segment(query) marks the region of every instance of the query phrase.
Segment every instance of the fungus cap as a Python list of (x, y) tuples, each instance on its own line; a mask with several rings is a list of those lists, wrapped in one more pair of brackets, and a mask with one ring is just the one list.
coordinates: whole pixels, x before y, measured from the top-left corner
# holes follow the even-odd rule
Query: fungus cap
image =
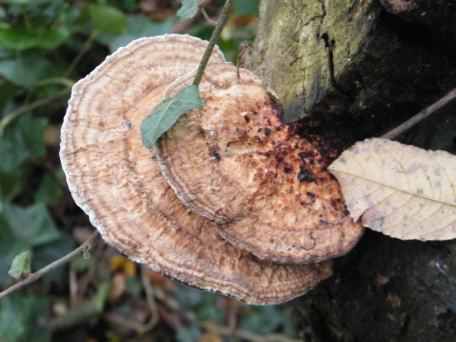
[[(306, 292), (331, 274), (331, 262), (312, 265), (279, 265), (259, 260), (252, 255), (231, 245), (219, 236), (214, 223), (191, 212), (183, 206), (160, 173), (159, 166), (152, 152), (143, 146), (140, 131), (141, 122), (163, 98), (169, 85), (179, 77), (196, 69), (207, 43), (189, 36), (169, 35), (162, 37), (140, 39), (116, 51), (89, 75), (74, 86), (62, 128), (60, 156), (70, 190), (75, 201), (89, 216), (91, 222), (100, 232), (104, 240), (134, 260), (191, 285), (233, 296), (245, 302), (255, 304), (271, 304), (285, 302)], [(224, 63), (223, 55), (216, 49), (211, 58), (211, 63)]]
[[(191, 111), (160, 139), (158, 153), (162, 173), (185, 205), (195, 212), (217, 222), (220, 234), (233, 244), (252, 253), (262, 259), (283, 263), (314, 263), (342, 255), (349, 251), (362, 235), (363, 228), (352, 220), (346, 208), (339, 185), (335, 179), (326, 169), (326, 160), (315, 145), (294, 133), (292, 127), (281, 122), (281, 109), (257, 77), (248, 70), (239, 69), (229, 63), (215, 64), (209, 66), (200, 86), (201, 95), (205, 103), (204, 109)], [(190, 82), (192, 77), (180, 78), (169, 87), (168, 93), (175, 93)]]

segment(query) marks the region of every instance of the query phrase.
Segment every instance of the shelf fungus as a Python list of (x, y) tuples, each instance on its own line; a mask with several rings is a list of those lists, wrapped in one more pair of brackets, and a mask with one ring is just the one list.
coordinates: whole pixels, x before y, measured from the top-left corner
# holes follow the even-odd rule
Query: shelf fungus
[[(245, 235), (249, 242), (253, 235), (269, 234), (266, 241), (268, 254), (280, 241), (284, 235), (279, 224), (282, 219), (288, 222), (283, 226), (289, 228), (290, 220), (281, 209), (273, 209), (275, 196), (280, 195), (280, 201), (285, 201), (285, 192), (291, 191), (292, 204), (300, 185), (293, 181), (290, 187), (270, 187), (269, 176), (248, 170), (264, 165), (263, 158), (274, 151), (265, 149), (252, 152), (252, 164), (239, 163), (237, 158), (227, 158), (229, 153), (235, 156), (248, 155), (250, 147), (239, 143), (229, 147), (223, 141), (215, 141), (225, 126), (228, 131), (222, 139), (231, 139), (229, 135), (248, 134), (255, 123), (261, 124), (257, 138), (273, 144), (267, 136), (280, 138), (279, 145), (288, 133), (272, 113), (258, 114), (258, 119), (248, 112), (250, 107), (260, 112), (266, 98), (256, 77), (242, 69), (239, 81), (242, 86), (237, 90), (230, 85), (237, 82), (235, 68), (226, 62), (217, 48), (210, 59), (208, 74), (220, 73), (213, 81), (207, 76), (202, 85), (204, 98), (214, 111), (214, 117), (189, 131), (177, 128), (166, 138), (166, 142), (180, 134), (189, 134), (195, 138), (194, 151), (185, 148), (186, 153), (204, 156), (209, 161), (196, 167), (210, 167), (213, 173), (203, 171), (208, 178), (201, 186), (217, 187), (223, 185), (215, 178), (223, 173), (215, 166), (228, 168), (232, 162), (231, 172), (240, 174), (228, 179), (227, 187), (245, 186), (249, 189), (238, 189), (242, 199), (231, 206), (222, 206), (221, 212), (213, 205), (203, 213), (190, 210), (181, 201), (162, 174), (155, 152), (143, 147), (140, 129), (143, 120), (162, 99), (183, 84), (196, 69), (206, 46), (206, 42), (184, 35), (168, 35), (159, 37), (140, 39), (116, 51), (89, 75), (74, 86), (62, 129), (60, 156), (70, 190), (76, 202), (89, 216), (91, 221), (107, 242), (134, 260), (191, 285), (232, 296), (250, 304), (271, 304), (284, 302), (301, 295), (331, 275), (331, 260), (316, 264), (288, 265), (260, 259), (244, 249), (251, 243), (242, 244), (227, 236), (243, 237), (229, 232), (237, 232), (231, 218), (241, 217), (245, 224), (255, 225), (252, 235)], [(359, 233), (359, 227), (347, 224), (356, 234), (345, 228), (343, 214), (328, 217), (324, 207), (326, 199), (318, 200), (319, 193), (315, 191), (315, 196), (305, 195), (306, 200), (317, 202), (323, 216), (334, 230), (343, 232), (354, 241)], [(245, 108), (234, 104), (244, 96), (237, 92), (241, 90), (252, 91), (251, 96), (260, 96), (255, 100), (244, 99), (252, 104)], [(316, 232), (314, 239), (327, 238), (342, 246), (340, 234), (330, 234), (323, 229), (323, 233)], [(271, 208), (270, 212), (253, 212), (255, 219), (245, 220), (246, 212), (238, 208), (241, 204), (251, 211), (258, 207)], [(310, 183), (311, 171), (318, 180), (317, 167), (309, 166), (309, 175), (301, 175), (302, 181)], [(296, 221), (296, 245), (301, 247), (299, 234), (307, 234)], [(216, 221), (232, 214), (226, 229)], [(229, 108), (221, 102), (218, 109), (215, 99), (219, 97), (229, 99)], [(230, 108), (240, 115), (240, 119), (230, 115), (222, 117)], [(253, 206), (247, 199), (254, 191), (258, 195), (251, 198), (259, 203)], [(328, 178), (329, 188), (336, 189), (335, 183)], [(241, 177), (247, 177), (249, 181), (234, 183)], [(194, 156), (188, 156), (192, 162), (184, 167), (193, 167)], [(336, 221), (344, 224), (339, 228), (332, 227)], [(205, 111), (194, 114), (203, 117), (209, 114)], [(197, 170), (179, 170), (194, 175)], [(275, 202), (280, 207), (289, 205), (285, 202)], [(260, 188), (260, 181), (266, 185), (264, 192)], [(179, 143), (190, 143), (187, 136)], [(292, 144), (302, 144), (293, 137)], [(252, 144), (252, 149), (260, 149), (259, 145)], [(193, 183), (192, 192), (199, 188)], [(222, 78), (223, 74), (229, 77), (225, 82)], [(278, 214), (274, 222), (269, 218)], [(220, 194), (231, 194), (223, 189)], [(204, 153), (203, 142), (208, 144)], [(259, 220), (259, 215), (266, 215), (264, 219)], [(262, 226), (266, 221), (272, 226)], [(201, 177), (192, 179), (198, 183)]]
[[(202, 110), (195, 110), (183, 117), (160, 140), (157, 154), (163, 174), (182, 202), (194, 212), (215, 222), (220, 235), (235, 246), (248, 251), (262, 259), (282, 263), (315, 263), (345, 254), (355, 245), (364, 229), (352, 220), (345, 206), (339, 184), (326, 169), (327, 162), (313, 143), (295, 134), (293, 128), (281, 122), (281, 108), (255, 75), (246, 69), (237, 70), (232, 64), (210, 64), (199, 88), (205, 104)], [(174, 94), (191, 81), (191, 76), (177, 79), (168, 89), (168, 93)]]

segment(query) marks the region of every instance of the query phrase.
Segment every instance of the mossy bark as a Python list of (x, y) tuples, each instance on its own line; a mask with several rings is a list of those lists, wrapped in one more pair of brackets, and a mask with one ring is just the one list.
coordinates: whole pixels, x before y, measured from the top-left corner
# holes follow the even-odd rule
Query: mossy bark
[[(438, 12), (446, 18), (456, 18), (456, 12), (433, 10), (432, 22), (410, 15), (388, 13), (378, 0), (283, 0), (279, 1), (263, 0), (260, 11), (259, 30), (250, 64), (277, 94), (283, 103), (288, 121), (304, 118), (303, 132), (315, 130), (308, 125), (320, 124), (319, 132), (331, 132), (349, 144), (356, 139), (380, 134), (442, 96), (455, 85), (456, 56), (455, 47), (454, 20), (439, 20)], [(387, 341), (408, 342), (456, 342), (456, 242), (407, 242), (389, 238), (373, 232), (368, 232), (348, 256), (336, 259), (336, 275), (310, 293), (295, 302), (304, 342), (383, 342)], [(447, 110), (446, 116), (437, 116), (410, 135), (407, 142), (427, 148), (445, 148), (454, 153), (456, 149), (454, 109)], [(334, 122), (345, 122), (344, 130), (341, 134)], [(447, 32), (447, 39), (437, 39), (439, 32)]]
[(274, 1), (264, 0), (261, 5), (257, 39), (250, 64), (277, 93), (284, 104), (286, 120), (291, 121), (310, 115), (348, 114), (355, 117), (383, 118), (385, 113), (412, 111), (421, 107), (449, 88), (448, 73), (452, 70), (454, 58), (447, 53), (445, 44), (435, 45), (425, 26), (403, 24), (400, 18), (386, 12), (377, 0), (290, 0)]

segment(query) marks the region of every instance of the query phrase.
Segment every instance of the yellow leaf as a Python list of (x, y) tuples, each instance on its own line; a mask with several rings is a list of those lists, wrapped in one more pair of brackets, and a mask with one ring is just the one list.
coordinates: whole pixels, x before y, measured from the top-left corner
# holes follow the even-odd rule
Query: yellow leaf
[(360, 218), (365, 226), (390, 236), (405, 240), (411, 239), (428, 240), (446, 240), (456, 238), (456, 157), (444, 151), (427, 151), (413, 146), (405, 145), (388, 140), (375, 138), (366, 140), (358, 143), (346, 151), (335, 161), (330, 165), (329, 169), (337, 178), (341, 184), (346, 203), (352, 217), (356, 220)]
[(136, 267), (135, 263), (134, 263), (125, 257), (118, 255), (119, 256), (115, 256), (111, 257), (111, 271), (119, 271), (123, 272), (126, 276), (132, 277), (136, 275)]

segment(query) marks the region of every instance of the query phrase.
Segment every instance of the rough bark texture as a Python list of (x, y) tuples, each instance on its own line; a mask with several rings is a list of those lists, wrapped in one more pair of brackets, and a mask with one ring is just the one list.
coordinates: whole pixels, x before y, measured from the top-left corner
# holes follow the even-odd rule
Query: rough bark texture
[(278, 94), (284, 105), (287, 120), (292, 120), (312, 114), (341, 114), (350, 113), (352, 117), (376, 118), (388, 113), (418, 108), (448, 88), (447, 79), (454, 59), (449, 52), (453, 44), (438, 44), (428, 26), (420, 23), (407, 23), (397, 16), (387, 13), (377, 0), (340, 0), (336, 1), (320, 0), (284, 0), (280, 1), (263, 1), (260, 10), (259, 30), (251, 65)]
[[(455, 10), (450, 1), (411, 1), (416, 5), (413, 11), (397, 13), (388, 8), (387, 12), (379, 1), (369, 0), (360, 1), (352, 0), (292, 0), (274, 1), (264, 0), (261, 7), (258, 37), (250, 64), (278, 94), (283, 102), (289, 121), (304, 116), (303, 132), (323, 132), (341, 137), (347, 145), (356, 139), (380, 135), (383, 130), (394, 126), (443, 95), (455, 84), (456, 55)], [(429, 243), (400, 241), (369, 231), (348, 256), (337, 260), (336, 275), (310, 294), (296, 302), (297, 318), (302, 326), (303, 342), (385, 342), (456, 342), (456, 242)], [(426, 148), (442, 148), (456, 153), (455, 105), (405, 136), (406, 142)], [(334, 41), (332, 61), (335, 71), (332, 77), (329, 48), (330, 41)], [(417, 15), (419, 7), (428, 14)]]

